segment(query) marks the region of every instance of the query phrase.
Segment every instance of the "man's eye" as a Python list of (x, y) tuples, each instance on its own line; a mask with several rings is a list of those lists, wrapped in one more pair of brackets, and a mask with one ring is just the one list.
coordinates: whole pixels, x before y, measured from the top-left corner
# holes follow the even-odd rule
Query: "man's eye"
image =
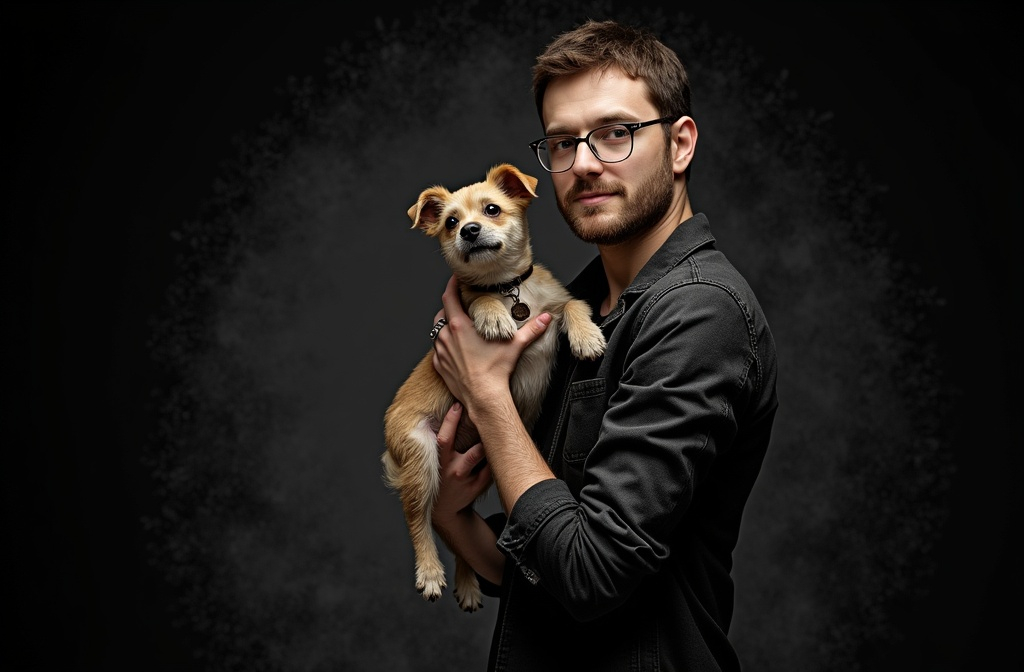
[(622, 126), (613, 126), (595, 133), (595, 138), (599, 141), (618, 141), (629, 137), (629, 133), (628, 129)]

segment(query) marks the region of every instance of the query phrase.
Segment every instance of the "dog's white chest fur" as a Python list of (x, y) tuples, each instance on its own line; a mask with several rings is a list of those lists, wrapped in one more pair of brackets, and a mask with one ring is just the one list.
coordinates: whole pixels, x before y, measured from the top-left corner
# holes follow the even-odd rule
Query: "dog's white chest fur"
[[(525, 426), (531, 429), (539, 414), (543, 398), (550, 380), (557, 349), (557, 337), (563, 317), (560, 310), (553, 317), (547, 331), (524, 351), (510, 380), (510, 389), (517, 408)], [(542, 297), (535, 292), (521, 291), (519, 301), (530, 307), (530, 317), (518, 323), (520, 327), (526, 322), (545, 311), (552, 310), (542, 302), (548, 297)], [(506, 303), (511, 303), (511, 299), (506, 299)]]

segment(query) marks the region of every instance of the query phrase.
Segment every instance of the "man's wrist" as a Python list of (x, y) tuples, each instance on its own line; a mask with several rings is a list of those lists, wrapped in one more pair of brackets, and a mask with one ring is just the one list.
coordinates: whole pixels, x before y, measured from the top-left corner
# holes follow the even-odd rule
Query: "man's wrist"
[(497, 418), (502, 421), (508, 419), (510, 412), (518, 418), (518, 413), (508, 385), (504, 386), (496, 386), (492, 389), (484, 388), (475, 388), (475, 394), (463, 401), (466, 412), (478, 427), (480, 423), (487, 422), (487, 418)]
[(439, 511), (435, 509), (431, 517), (432, 526), (439, 532), (446, 531), (452, 531), (466, 520), (474, 515), (473, 504), (470, 505), (458, 511)]

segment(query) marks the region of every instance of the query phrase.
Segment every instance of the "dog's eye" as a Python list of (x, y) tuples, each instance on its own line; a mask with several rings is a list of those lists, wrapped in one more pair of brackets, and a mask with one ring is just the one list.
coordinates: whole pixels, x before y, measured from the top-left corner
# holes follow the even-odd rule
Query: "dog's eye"
[(445, 221), (445, 225), (446, 229), (450, 231), (457, 227), (458, 223), (458, 219), (453, 216), (448, 216)]
[(498, 205), (494, 204), (488, 204), (484, 209), (484, 211), (487, 216), (494, 217), (501, 213), (501, 209)]

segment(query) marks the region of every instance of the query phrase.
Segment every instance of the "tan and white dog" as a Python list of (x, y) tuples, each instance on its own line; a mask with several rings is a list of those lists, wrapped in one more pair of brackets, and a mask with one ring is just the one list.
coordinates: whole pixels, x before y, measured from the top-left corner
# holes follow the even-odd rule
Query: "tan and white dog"
[[(589, 304), (572, 297), (545, 267), (533, 261), (526, 211), (536, 195), (537, 179), (508, 164), (494, 165), (483, 180), (452, 192), (440, 185), (426, 189), (408, 212), (414, 227), (439, 240), (443, 256), (459, 282), (462, 303), (480, 335), (488, 339), (510, 339), (527, 320), (547, 311), (553, 318), (546, 332), (525, 350), (510, 381), (511, 392), (523, 422), (528, 429), (536, 422), (550, 377), (556, 352), (558, 330), (565, 331), (574, 357), (591, 360), (603, 354), (606, 343), (602, 333), (592, 320)], [(439, 486), (439, 466), (436, 433), (454, 398), (435, 369), (429, 350), (400, 388), (384, 416), (386, 449), (381, 458), (385, 483), (399, 494), (416, 557), (415, 587), (428, 601), (436, 601), (447, 584), (432, 531), (431, 514)], [(475, 571), (456, 554), (455, 597), (462, 609), (471, 613), (482, 606), (481, 594)], [(470, 419), (463, 415), (454, 447), (462, 453), (479, 440)]]

